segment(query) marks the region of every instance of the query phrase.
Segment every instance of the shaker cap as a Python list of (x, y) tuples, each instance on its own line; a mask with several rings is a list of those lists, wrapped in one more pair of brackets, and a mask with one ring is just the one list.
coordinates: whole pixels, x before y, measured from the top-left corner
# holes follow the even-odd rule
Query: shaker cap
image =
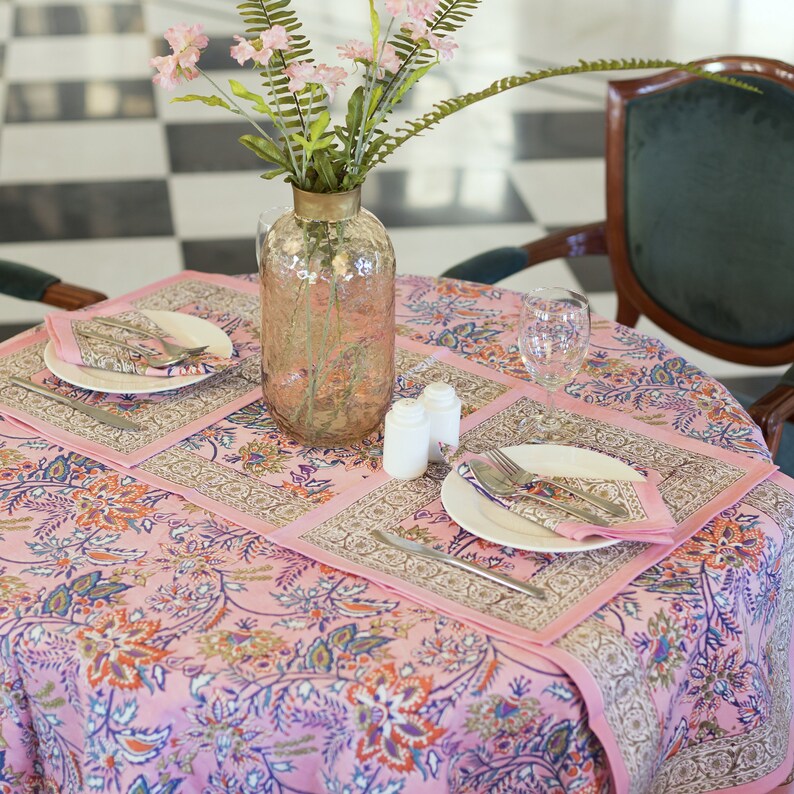
[(442, 381), (436, 381), (427, 385), (424, 390), (422, 395), (423, 401), (428, 409), (443, 409), (452, 407), (456, 401), (456, 395), (454, 387), (452, 385)]

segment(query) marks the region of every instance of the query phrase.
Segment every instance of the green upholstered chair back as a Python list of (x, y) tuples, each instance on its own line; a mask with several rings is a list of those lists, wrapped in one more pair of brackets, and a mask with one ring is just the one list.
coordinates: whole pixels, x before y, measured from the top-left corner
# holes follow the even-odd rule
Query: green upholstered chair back
[[(741, 72), (735, 76), (763, 91), (759, 94), (687, 75), (659, 89), (622, 95), (622, 141), (612, 142), (611, 159), (622, 158), (622, 184), (610, 184), (609, 224), (620, 224), (622, 256), (645, 297), (675, 319), (702, 336), (728, 344), (749, 347), (779, 346), (794, 341), (794, 75), (790, 71), (786, 82)], [(641, 310), (657, 322), (646, 302)], [(616, 233), (613, 228), (609, 252), (615, 258), (612, 243)]]

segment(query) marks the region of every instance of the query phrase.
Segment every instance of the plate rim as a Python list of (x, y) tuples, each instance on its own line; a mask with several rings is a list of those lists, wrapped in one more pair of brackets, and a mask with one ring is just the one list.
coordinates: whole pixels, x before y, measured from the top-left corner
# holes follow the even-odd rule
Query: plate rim
[[(51, 365), (52, 361), (76, 368), (80, 371), (103, 372), (102, 370), (64, 362), (56, 356), (53, 341), (48, 339), (42, 355), (46, 367), (56, 377), (72, 386), (94, 392), (113, 394), (151, 394), (180, 389), (200, 382), (210, 377), (213, 373), (194, 375), (168, 376), (161, 377), (132, 374), (124, 374), (125, 378), (164, 381), (162, 385), (155, 384), (151, 386), (125, 386), (110, 384), (102, 387), (85, 385), (85, 381), (78, 383), (76, 378), (67, 373), (65, 377), (54, 370)], [(155, 321), (164, 315), (190, 318), (189, 322), (195, 321), (209, 326), (224, 336), (229, 349), (228, 355), (235, 351), (231, 339), (225, 331), (204, 318), (172, 310), (140, 309), (141, 313), (145, 314)], [(219, 338), (218, 345), (222, 344)]]

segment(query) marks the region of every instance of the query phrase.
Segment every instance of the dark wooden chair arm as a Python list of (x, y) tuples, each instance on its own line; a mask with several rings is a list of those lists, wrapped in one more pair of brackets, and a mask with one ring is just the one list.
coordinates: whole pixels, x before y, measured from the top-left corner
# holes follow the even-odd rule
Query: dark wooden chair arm
[(784, 375), (781, 380), (774, 388), (751, 405), (748, 412), (761, 429), (768, 447), (774, 458), (778, 451), (785, 422), (794, 418), (794, 365)]
[(107, 299), (107, 296), (102, 293), (86, 288), (58, 281), (47, 287), (40, 299), (41, 302), (67, 310), (76, 310)]
[(548, 235), (540, 239), (521, 246), (528, 254), (527, 267), (556, 258), (573, 257), (589, 255), (607, 254), (605, 221), (575, 227), (571, 227)]

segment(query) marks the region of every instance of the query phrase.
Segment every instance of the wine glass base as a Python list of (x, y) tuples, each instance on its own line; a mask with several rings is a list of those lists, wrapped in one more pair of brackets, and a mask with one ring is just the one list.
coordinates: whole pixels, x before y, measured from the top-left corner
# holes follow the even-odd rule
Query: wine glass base
[(573, 423), (565, 418), (557, 416), (553, 422), (543, 422), (541, 417), (524, 418), (517, 424), (523, 443), (568, 443), (575, 437), (576, 429)]

